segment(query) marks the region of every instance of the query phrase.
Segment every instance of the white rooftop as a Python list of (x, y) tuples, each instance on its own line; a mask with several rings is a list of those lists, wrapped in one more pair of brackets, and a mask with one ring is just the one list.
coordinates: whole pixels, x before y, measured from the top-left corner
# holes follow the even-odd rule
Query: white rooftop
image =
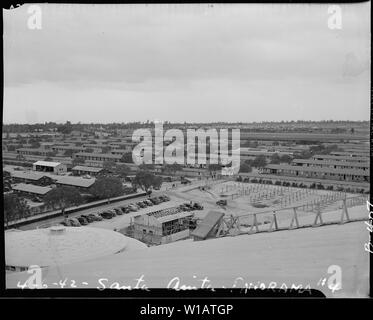
[(64, 232), (60, 234), (53, 234), (51, 228), (37, 229), (19, 232), (9, 232), (5, 233), (5, 255), (6, 265), (11, 266), (19, 266), (27, 267), (31, 265), (38, 265), (42, 267), (56, 265), (61, 265), (83, 261), (104, 256), (112, 255), (125, 249), (129, 238), (120, 233), (105, 229), (86, 227), (66, 227)]
[(51, 167), (55, 167), (61, 164), (60, 162), (44, 161), (38, 161), (34, 163), (33, 164), (33, 165), (46, 166)]

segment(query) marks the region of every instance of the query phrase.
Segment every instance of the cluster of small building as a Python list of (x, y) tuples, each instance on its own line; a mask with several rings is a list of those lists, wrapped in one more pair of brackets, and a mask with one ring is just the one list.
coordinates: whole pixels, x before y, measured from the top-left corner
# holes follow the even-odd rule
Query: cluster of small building
[[(137, 143), (132, 141), (131, 131), (125, 131), (122, 135), (88, 133), (72, 131), (69, 135), (63, 135), (56, 132), (52, 133), (9, 136), (3, 136), (3, 165), (11, 165), (28, 167), (32, 170), (11, 172), (12, 178), (18, 185), (13, 189), (20, 192), (31, 193), (41, 196), (45, 195), (52, 184), (70, 185), (81, 189), (88, 188), (95, 182), (94, 177), (101, 173), (105, 162), (118, 163), (125, 163), (134, 173), (139, 168), (131, 162), (133, 149)], [(288, 181), (290, 179), (303, 179), (307, 181), (321, 180), (327, 183), (338, 182), (368, 186), (370, 177), (369, 146), (368, 141), (352, 135), (346, 136), (327, 134), (309, 134), (250, 132), (242, 132), (241, 136), (240, 159), (241, 163), (255, 159), (259, 156), (263, 156), (268, 164), (257, 172), (245, 174), (252, 177), (274, 177)], [(172, 172), (164, 172), (164, 165), (155, 165), (150, 170), (159, 175), (179, 176), (204, 178), (212, 174), (207, 169), (210, 159), (220, 154), (207, 154), (207, 163), (203, 165), (194, 165), (184, 164), (182, 170), (176, 170)], [(341, 151), (336, 151), (326, 155), (313, 155), (309, 160), (297, 157), (311, 147), (321, 144), (325, 146), (336, 145)], [(291, 163), (270, 164), (271, 159), (276, 153), (279, 157), (286, 156), (292, 159)], [(39, 138), (38, 147), (32, 147), (29, 140)], [(255, 147), (246, 147), (253, 143)]]
[(38, 161), (33, 164), (32, 170), (20, 170), (16, 167), (9, 166), (5, 166), (3, 170), (9, 172), (12, 180), (12, 190), (25, 197), (31, 197), (31, 199), (40, 199), (39, 202), (52, 190), (54, 186), (69, 186), (74, 187), (83, 192), (92, 186), (95, 182), (95, 178), (86, 178), (75, 176), (67, 175), (67, 169), (66, 165), (56, 162)]

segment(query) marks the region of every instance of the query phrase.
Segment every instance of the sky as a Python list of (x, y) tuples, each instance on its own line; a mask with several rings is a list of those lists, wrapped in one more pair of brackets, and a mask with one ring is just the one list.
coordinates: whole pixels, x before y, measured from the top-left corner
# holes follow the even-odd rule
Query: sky
[(170, 5), (107, 5), (41, 4), (41, 29), (28, 29), (28, 22), (32, 14), (28, 12), (29, 4), (10, 10), (3, 10), (4, 24), (4, 94), (3, 123), (38, 123), (47, 121), (60, 122), (123, 122), (157, 120), (176, 122), (213, 122), (217, 121), (240, 122), (296, 120), (370, 120), (370, 2), (340, 5), (342, 14), (341, 29), (331, 29), (327, 26), (331, 15), (326, 4), (225, 4), (216, 5), (202, 4)]

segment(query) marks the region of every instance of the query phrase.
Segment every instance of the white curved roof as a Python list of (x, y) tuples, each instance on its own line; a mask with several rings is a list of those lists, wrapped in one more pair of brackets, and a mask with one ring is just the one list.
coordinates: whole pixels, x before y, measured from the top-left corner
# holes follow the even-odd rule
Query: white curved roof
[(114, 254), (125, 249), (129, 239), (120, 233), (105, 229), (86, 227), (66, 227), (64, 232), (60, 234), (55, 234), (51, 232), (51, 228), (39, 229), (17, 232), (9, 232), (5, 233), (5, 258), (7, 266), (12, 266), (27, 267), (31, 265), (47, 266), (68, 264)]
[(38, 161), (34, 163), (33, 164), (33, 165), (46, 166), (51, 167), (55, 167), (61, 164), (60, 162), (44, 161)]

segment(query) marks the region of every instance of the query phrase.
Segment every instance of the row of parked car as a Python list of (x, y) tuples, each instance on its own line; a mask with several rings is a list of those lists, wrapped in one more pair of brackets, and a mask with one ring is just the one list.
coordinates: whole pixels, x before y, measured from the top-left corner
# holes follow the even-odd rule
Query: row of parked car
[(190, 202), (192, 203), (184, 203), (179, 206), (179, 209), (182, 211), (188, 211), (199, 210), (203, 210), (203, 206), (200, 204), (196, 202), (194, 203)]
[(87, 225), (92, 222), (101, 221), (104, 219), (110, 219), (118, 215), (127, 214), (131, 212), (135, 212), (142, 208), (145, 208), (149, 206), (153, 206), (159, 204), (163, 202), (170, 201), (169, 197), (165, 195), (160, 196), (151, 198), (140, 201), (136, 203), (133, 203), (112, 209), (109, 209), (99, 213), (83, 214), (78, 217), (74, 218), (65, 219), (65, 221), (61, 222), (62, 225), (76, 227), (83, 226)]

